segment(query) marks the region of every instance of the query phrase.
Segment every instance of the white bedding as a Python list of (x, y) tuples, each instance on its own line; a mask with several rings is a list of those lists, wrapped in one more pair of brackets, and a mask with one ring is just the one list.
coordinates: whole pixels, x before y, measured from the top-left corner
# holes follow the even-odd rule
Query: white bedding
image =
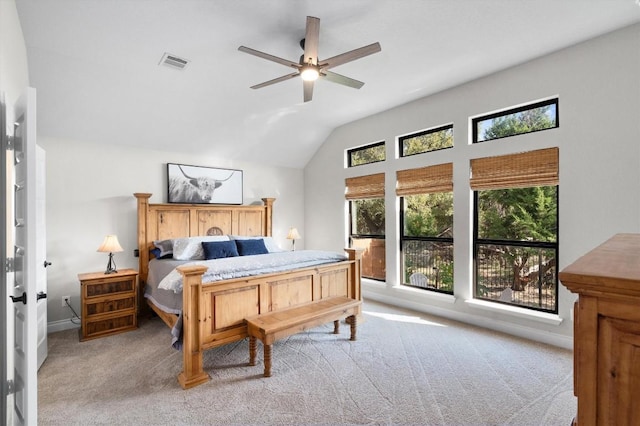
[[(203, 277), (203, 282), (210, 282), (269, 273), (273, 273), (339, 261), (348, 259), (344, 254), (335, 252), (312, 250), (300, 250), (256, 255), (231, 257), (218, 259), (197, 261), (182, 263), (186, 265), (202, 265), (208, 268)], [(182, 275), (174, 269), (160, 281), (158, 288), (168, 290), (178, 293), (182, 292)]]

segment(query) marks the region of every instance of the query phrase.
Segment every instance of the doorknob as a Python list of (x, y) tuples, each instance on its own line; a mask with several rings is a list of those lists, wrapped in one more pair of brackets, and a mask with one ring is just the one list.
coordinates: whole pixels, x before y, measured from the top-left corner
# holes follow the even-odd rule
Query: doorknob
[(15, 303), (21, 302), (26, 305), (27, 303), (27, 297), (26, 292), (23, 292), (21, 297), (10, 296), (14, 304)]
[(42, 292), (37, 293), (37, 300), (44, 299), (48, 298), (47, 297), (47, 294), (41, 291)]
[(52, 263), (45, 260), (44, 263), (44, 267), (46, 268), (48, 266), (52, 265)]

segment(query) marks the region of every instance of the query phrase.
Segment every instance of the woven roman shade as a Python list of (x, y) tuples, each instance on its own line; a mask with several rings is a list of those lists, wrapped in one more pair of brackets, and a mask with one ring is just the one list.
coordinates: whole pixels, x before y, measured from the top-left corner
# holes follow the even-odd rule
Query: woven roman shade
[(559, 184), (559, 151), (557, 147), (515, 154), (475, 159), (471, 159), (471, 174), (470, 185), (472, 190), (484, 190), (539, 186), (553, 186)]
[(384, 197), (385, 193), (384, 186), (385, 188), (385, 177), (384, 173), (378, 173), (378, 174), (349, 178), (345, 179), (346, 191), (345, 196), (347, 200), (367, 199)]
[(430, 193), (453, 191), (453, 162), (443, 164), (413, 169), (397, 171), (397, 183), (396, 192), (397, 196), (405, 196)]

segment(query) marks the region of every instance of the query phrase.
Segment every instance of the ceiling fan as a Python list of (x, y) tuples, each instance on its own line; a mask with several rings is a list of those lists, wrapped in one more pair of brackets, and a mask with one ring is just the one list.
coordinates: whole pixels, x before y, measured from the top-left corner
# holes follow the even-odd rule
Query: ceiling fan
[(298, 63), (246, 47), (241, 45), (237, 50), (269, 60), (295, 69), (295, 72), (252, 86), (251, 89), (257, 89), (281, 82), (300, 76), (303, 81), (304, 102), (312, 101), (314, 82), (319, 78), (323, 78), (329, 81), (358, 89), (362, 87), (365, 83), (330, 71), (329, 69), (381, 51), (381, 47), (378, 42), (323, 60), (318, 59), (319, 29), (320, 19), (315, 17), (307, 16), (305, 38), (301, 40), (300, 44), (304, 51)]

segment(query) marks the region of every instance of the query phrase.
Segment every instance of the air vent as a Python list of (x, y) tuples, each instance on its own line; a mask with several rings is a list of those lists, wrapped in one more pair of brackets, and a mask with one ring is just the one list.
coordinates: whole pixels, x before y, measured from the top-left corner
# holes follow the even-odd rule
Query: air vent
[(188, 60), (184, 59), (168, 53), (164, 53), (164, 54), (159, 64), (163, 64), (170, 67), (182, 70), (186, 67), (189, 62)]

